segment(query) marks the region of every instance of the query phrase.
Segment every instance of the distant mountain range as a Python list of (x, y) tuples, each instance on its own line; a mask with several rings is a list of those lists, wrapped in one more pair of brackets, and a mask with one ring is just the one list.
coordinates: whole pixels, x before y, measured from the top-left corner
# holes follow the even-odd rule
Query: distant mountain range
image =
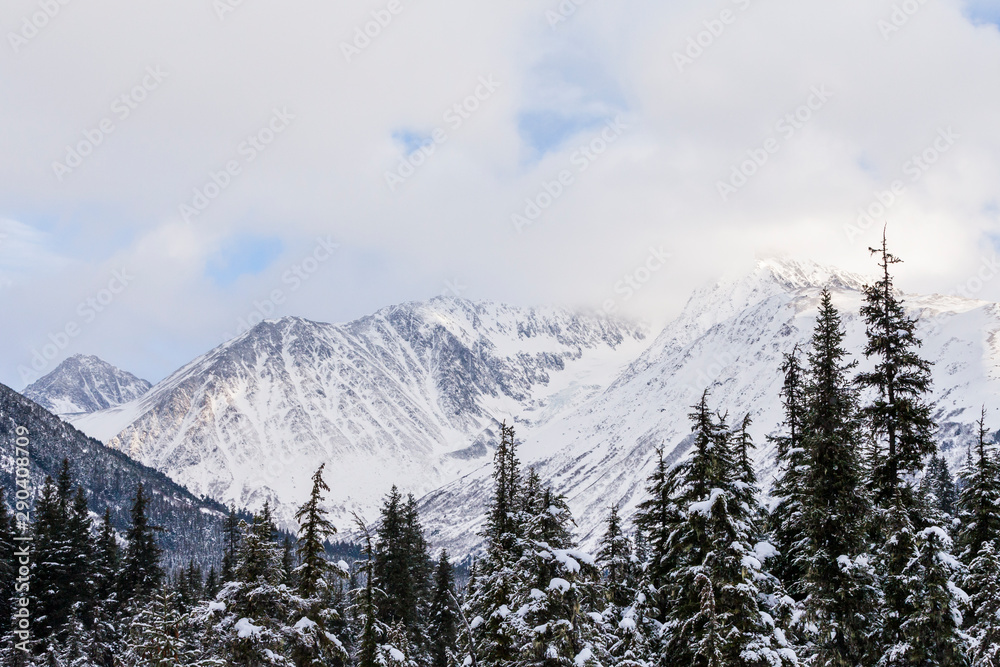
[[(309, 475), (324, 461), (331, 487), (330, 508), (338, 526), (346, 527), (352, 509), (374, 519), (382, 496), (392, 484), (418, 495), (432, 542), (462, 552), (474, 547), (488, 493), (491, 456), (499, 421), (516, 423), (522, 462), (534, 466), (568, 496), (583, 542), (591, 545), (611, 503), (620, 504), (627, 515), (641, 499), (657, 446), (676, 461), (687, 451), (688, 408), (707, 387), (713, 403), (734, 422), (751, 413), (761, 480), (769, 484), (774, 455), (765, 438), (780, 422), (781, 355), (808, 343), (821, 288), (829, 286), (844, 317), (850, 351), (861, 353), (865, 328), (857, 316), (865, 277), (802, 261), (762, 260), (751, 274), (696, 291), (680, 315), (651, 340), (637, 324), (553, 308), (520, 308), (448, 297), (390, 307), (354, 322), (334, 325), (293, 318), (267, 321), (198, 358), (147, 390), (96, 411), (68, 416), (77, 427), (186, 485), (195, 493), (254, 508), (271, 498), (285, 527), (291, 527), (291, 511), (307, 495)], [(997, 405), (1000, 394), (1000, 306), (994, 303), (941, 295), (906, 295), (911, 314), (920, 316), (925, 357), (934, 362), (934, 393), (941, 445), (953, 466), (959, 463), (980, 405)], [(47, 383), (58, 370), (31, 386), (38, 400), (90, 408), (65, 374)], [(120, 371), (105, 371), (103, 377), (125, 377)]]

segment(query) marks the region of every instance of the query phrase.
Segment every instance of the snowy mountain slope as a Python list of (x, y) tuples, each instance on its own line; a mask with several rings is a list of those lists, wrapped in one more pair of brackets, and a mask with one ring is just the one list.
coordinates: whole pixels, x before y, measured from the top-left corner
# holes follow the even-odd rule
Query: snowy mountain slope
[[(519, 430), (522, 462), (534, 466), (567, 496), (584, 543), (593, 546), (610, 504), (619, 503), (627, 517), (644, 497), (644, 483), (654, 464), (656, 447), (662, 447), (671, 462), (684, 455), (689, 445), (688, 409), (708, 387), (712, 405), (729, 413), (729, 423), (735, 426), (748, 412), (754, 421), (751, 431), (758, 446), (756, 457), (762, 486), (768, 487), (773, 477), (774, 453), (764, 437), (780, 424), (780, 360), (798, 344), (805, 348), (812, 333), (821, 287), (830, 286), (848, 332), (846, 344), (863, 366), (864, 326), (858, 315), (865, 278), (804, 262), (769, 260), (760, 262), (754, 272), (740, 280), (723, 282), (694, 294), (683, 311), (619, 377), (593, 399), (551, 421)], [(1000, 305), (954, 297), (909, 295), (905, 298), (912, 314), (920, 314), (924, 356), (934, 362), (934, 394), (941, 446), (953, 467), (959, 465), (980, 405), (1000, 402)], [(432, 540), (460, 553), (473, 548), (491, 486), (488, 465), (426, 496), (421, 503)]]
[(64, 360), (51, 372), (25, 388), (23, 395), (55, 413), (62, 415), (93, 412), (128, 402), (145, 394), (151, 388), (151, 383), (122, 370), (95, 356), (76, 354)]
[(404, 304), (340, 326), (293, 318), (267, 321), (188, 364), (130, 403), (75, 419), (75, 426), (171, 476), (194, 492), (207, 494), (224, 502), (258, 508), (268, 497), (277, 507), (277, 519), (290, 526), (293, 508), (307, 496), (311, 473), (325, 461), (335, 521), (345, 527), (352, 509), (374, 517), (381, 498), (393, 483), (419, 496), (489, 461), (497, 422), (515, 415), (538, 425), (592, 397), (648, 344), (641, 330), (624, 322), (581, 316), (557, 309), (518, 309), (497, 304), (438, 298), (423, 304)]
[(9, 504), (19, 489), (14, 469), (18, 464), (15, 443), (20, 436), (28, 439), (30, 484), (35, 491), (40, 490), (46, 477), (58, 477), (64, 457), (70, 461), (74, 484), (82, 486), (89, 500), (90, 511), (99, 516), (108, 508), (115, 529), (124, 534), (131, 523), (130, 512), (139, 483), (143, 485), (148, 503), (147, 508), (151, 522), (162, 529), (157, 539), (165, 551), (164, 560), (168, 567), (185, 566), (191, 557), (203, 563), (216, 562), (222, 542), (222, 520), (225, 515), (225, 508), (210, 500), (198, 498), (160, 472), (139, 464), (127, 456), (88, 437), (38, 404), (0, 383), (0, 478), (0, 485)]

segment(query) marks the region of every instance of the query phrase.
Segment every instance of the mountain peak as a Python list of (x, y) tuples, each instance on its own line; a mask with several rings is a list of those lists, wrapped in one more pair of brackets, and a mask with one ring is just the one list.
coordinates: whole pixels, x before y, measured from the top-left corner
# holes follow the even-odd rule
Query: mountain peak
[(861, 290), (865, 284), (869, 283), (870, 279), (860, 274), (845, 271), (835, 267), (823, 265), (811, 260), (777, 256), (758, 259), (755, 273), (769, 275), (786, 289), (795, 290), (807, 288), (821, 288), (828, 287), (834, 289)]
[(146, 393), (151, 388), (151, 383), (122, 370), (94, 355), (75, 354), (65, 359), (51, 372), (25, 388), (23, 395), (56, 414), (88, 413), (125, 403)]

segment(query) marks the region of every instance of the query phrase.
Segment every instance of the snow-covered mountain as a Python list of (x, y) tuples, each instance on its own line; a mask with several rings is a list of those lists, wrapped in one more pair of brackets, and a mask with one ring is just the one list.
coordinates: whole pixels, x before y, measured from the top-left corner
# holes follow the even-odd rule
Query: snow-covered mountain
[(294, 318), (266, 321), (181, 368), (136, 401), (75, 419), (75, 426), (163, 472), (197, 493), (256, 509), (268, 498), (277, 508), (277, 518), (289, 526), (295, 506), (308, 496), (310, 476), (320, 463), (326, 463), (326, 479), (334, 490), (332, 510), (339, 526), (347, 525), (353, 509), (373, 518), (382, 497), (393, 483), (420, 496), (489, 462), (498, 421), (516, 419), (540, 425), (602, 390), (648, 343), (641, 329), (624, 321), (578, 315), (559, 309), (524, 309), (438, 297), (428, 302), (394, 306), (348, 324), (332, 325)]
[(151, 388), (151, 383), (122, 370), (95, 356), (76, 354), (64, 360), (51, 372), (25, 388), (23, 395), (56, 414), (63, 415), (93, 412), (122, 404), (142, 396)]
[[(680, 314), (651, 342), (631, 324), (552, 309), (525, 309), (446, 298), (388, 308), (351, 323), (332, 325), (295, 318), (267, 321), (186, 365), (142, 396), (122, 405), (73, 418), (77, 427), (175, 478), (195, 492), (254, 508), (269, 497), (288, 526), (293, 508), (307, 496), (309, 475), (325, 461), (335, 523), (345, 529), (353, 509), (373, 520), (383, 495), (393, 483), (421, 498), (422, 514), (431, 541), (461, 554), (474, 547), (490, 487), (490, 465), (498, 420), (516, 421), (522, 463), (534, 466), (568, 496), (584, 544), (592, 545), (610, 504), (619, 504), (627, 516), (641, 500), (658, 446), (675, 462), (688, 451), (688, 408), (709, 387), (713, 406), (728, 412), (731, 424), (751, 413), (761, 483), (770, 484), (774, 461), (766, 437), (780, 423), (780, 364), (784, 354), (809, 343), (821, 289), (829, 286), (844, 318), (849, 349), (860, 356), (865, 332), (858, 314), (864, 277), (807, 262), (763, 259), (750, 274), (697, 291)], [(942, 447), (953, 466), (959, 464), (980, 406), (1000, 404), (1000, 305), (952, 296), (906, 295), (911, 314), (919, 315), (924, 356), (934, 363), (934, 397)]]
[[(752, 416), (759, 475), (765, 488), (773, 480), (774, 452), (764, 437), (782, 421), (779, 394), (782, 378), (779, 368), (783, 355), (798, 345), (806, 348), (812, 332), (822, 286), (830, 287), (848, 333), (846, 343), (863, 368), (864, 325), (858, 315), (865, 278), (810, 263), (785, 260), (763, 260), (749, 276), (720, 283), (694, 294), (680, 315), (607, 388), (583, 404), (546, 423), (520, 431), (522, 463), (533, 466), (567, 496), (584, 543), (593, 546), (611, 503), (619, 504), (627, 517), (644, 497), (644, 481), (653, 468), (657, 446), (674, 462), (684, 455), (690, 445), (688, 409), (708, 387), (712, 406), (729, 414), (729, 422), (735, 426), (747, 412)], [(923, 355), (934, 363), (934, 391), (941, 446), (953, 467), (959, 465), (981, 405), (1000, 405), (1000, 304), (954, 297), (906, 295), (911, 314), (920, 316), (919, 334), (924, 341)], [(421, 503), (431, 539), (460, 553), (473, 547), (491, 485), (487, 466), (428, 495)]]

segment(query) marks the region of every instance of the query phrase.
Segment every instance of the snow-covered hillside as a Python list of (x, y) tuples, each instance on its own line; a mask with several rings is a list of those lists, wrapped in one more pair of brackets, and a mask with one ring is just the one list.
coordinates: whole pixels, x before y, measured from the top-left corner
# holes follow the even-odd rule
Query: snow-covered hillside
[(311, 473), (325, 461), (337, 525), (346, 526), (353, 509), (373, 518), (381, 499), (393, 483), (420, 496), (490, 461), (497, 421), (516, 418), (532, 424), (542, 424), (599, 392), (649, 343), (640, 329), (626, 322), (577, 315), (558, 309), (524, 309), (438, 297), (428, 302), (390, 307), (349, 324), (331, 325), (294, 318), (266, 321), (185, 366), (161, 382), (139, 400), (74, 420), (77, 427), (167, 474), (196, 493), (256, 509), (268, 498), (277, 506), (277, 518), (288, 526), (295, 506), (307, 496)]
[[(748, 276), (696, 292), (681, 313), (619, 377), (597, 396), (557, 419), (520, 431), (522, 462), (534, 466), (568, 496), (583, 541), (592, 547), (611, 503), (619, 504), (627, 517), (644, 497), (644, 480), (653, 468), (656, 447), (662, 447), (671, 462), (684, 455), (689, 444), (689, 408), (708, 387), (712, 405), (727, 413), (734, 426), (748, 413), (752, 416), (760, 478), (765, 488), (773, 478), (774, 452), (764, 437), (780, 424), (780, 360), (798, 344), (805, 348), (812, 333), (821, 287), (830, 286), (848, 331), (846, 343), (863, 367), (864, 326), (858, 315), (865, 278), (809, 263), (786, 260), (765, 260)], [(920, 335), (924, 341), (923, 354), (934, 363), (934, 396), (942, 448), (954, 468), (964, 456), (964, 443), (982, 404), (1000, 405), (1000, 305), (955, 297), (907, 295), (906, 300), (912, 314), (921, 316)], [(489, 468), (481, 469), (434, 492), (421, 503), (432, 540), (460, 553), (473, 546), (490, 489)]]
[(66, 415), (93, 412), (128, 402), (145, 394), (151, 387), (150, 383), (118, 368), (96, 356), (77, 354), (66, 359), (52, 371), (27, 387), (22, 393), (26, 397), (59, 415)]
[[(620, 504), (627, 517), (641, 500), (657, 446), (674, 462), (687, 451), (689, 406), (709, 387), (713, 405), (728, 413), (732, 425), (751, 413), (761, 480), (767, 487), (773, 472), (773, 452), (766, 439), (780, 421), (780, 360), (797, 345), (807, 347), (822, 286), (829, 286), (844, 317), (849, 349), (860, 355), (865, 333), (858, 312), (866, 278), (807, 262), (764, 260), (748, 275), (697, 291), (677, 318), (651, 342), (632, 324), (553, 309), (527, 309), (445, 298), (387, 308), (352, 323), (332, 325), (295, 318), (267, 321), (186, 365), (136, 400), (72, 420), (77, 427), (175, 478), (195, 492), (256, 509), (268, 498), (278, 506), (278, 519), (290, 527), (291, 510), (307, 496), (309, 475), (325, 461), (334, 521), (345, 529), (353, 509), (374, 520), (382, 496), (393, 483), (419, 497), (431, 541), (460, 554), (474, 547), (490, 485), (490, 462), (499, 419), (516, 422), (522, 462), (534, 466), (568, 496), (584, 544), (591, 545), (611, 503)], [(956, 467), (981, 404), (1000, 405), (1000, 305), (941, 295), (907, 295), (907, 306), (919, 317), (924, 356), (934, 362), (934, 397), (945, 457)]]

